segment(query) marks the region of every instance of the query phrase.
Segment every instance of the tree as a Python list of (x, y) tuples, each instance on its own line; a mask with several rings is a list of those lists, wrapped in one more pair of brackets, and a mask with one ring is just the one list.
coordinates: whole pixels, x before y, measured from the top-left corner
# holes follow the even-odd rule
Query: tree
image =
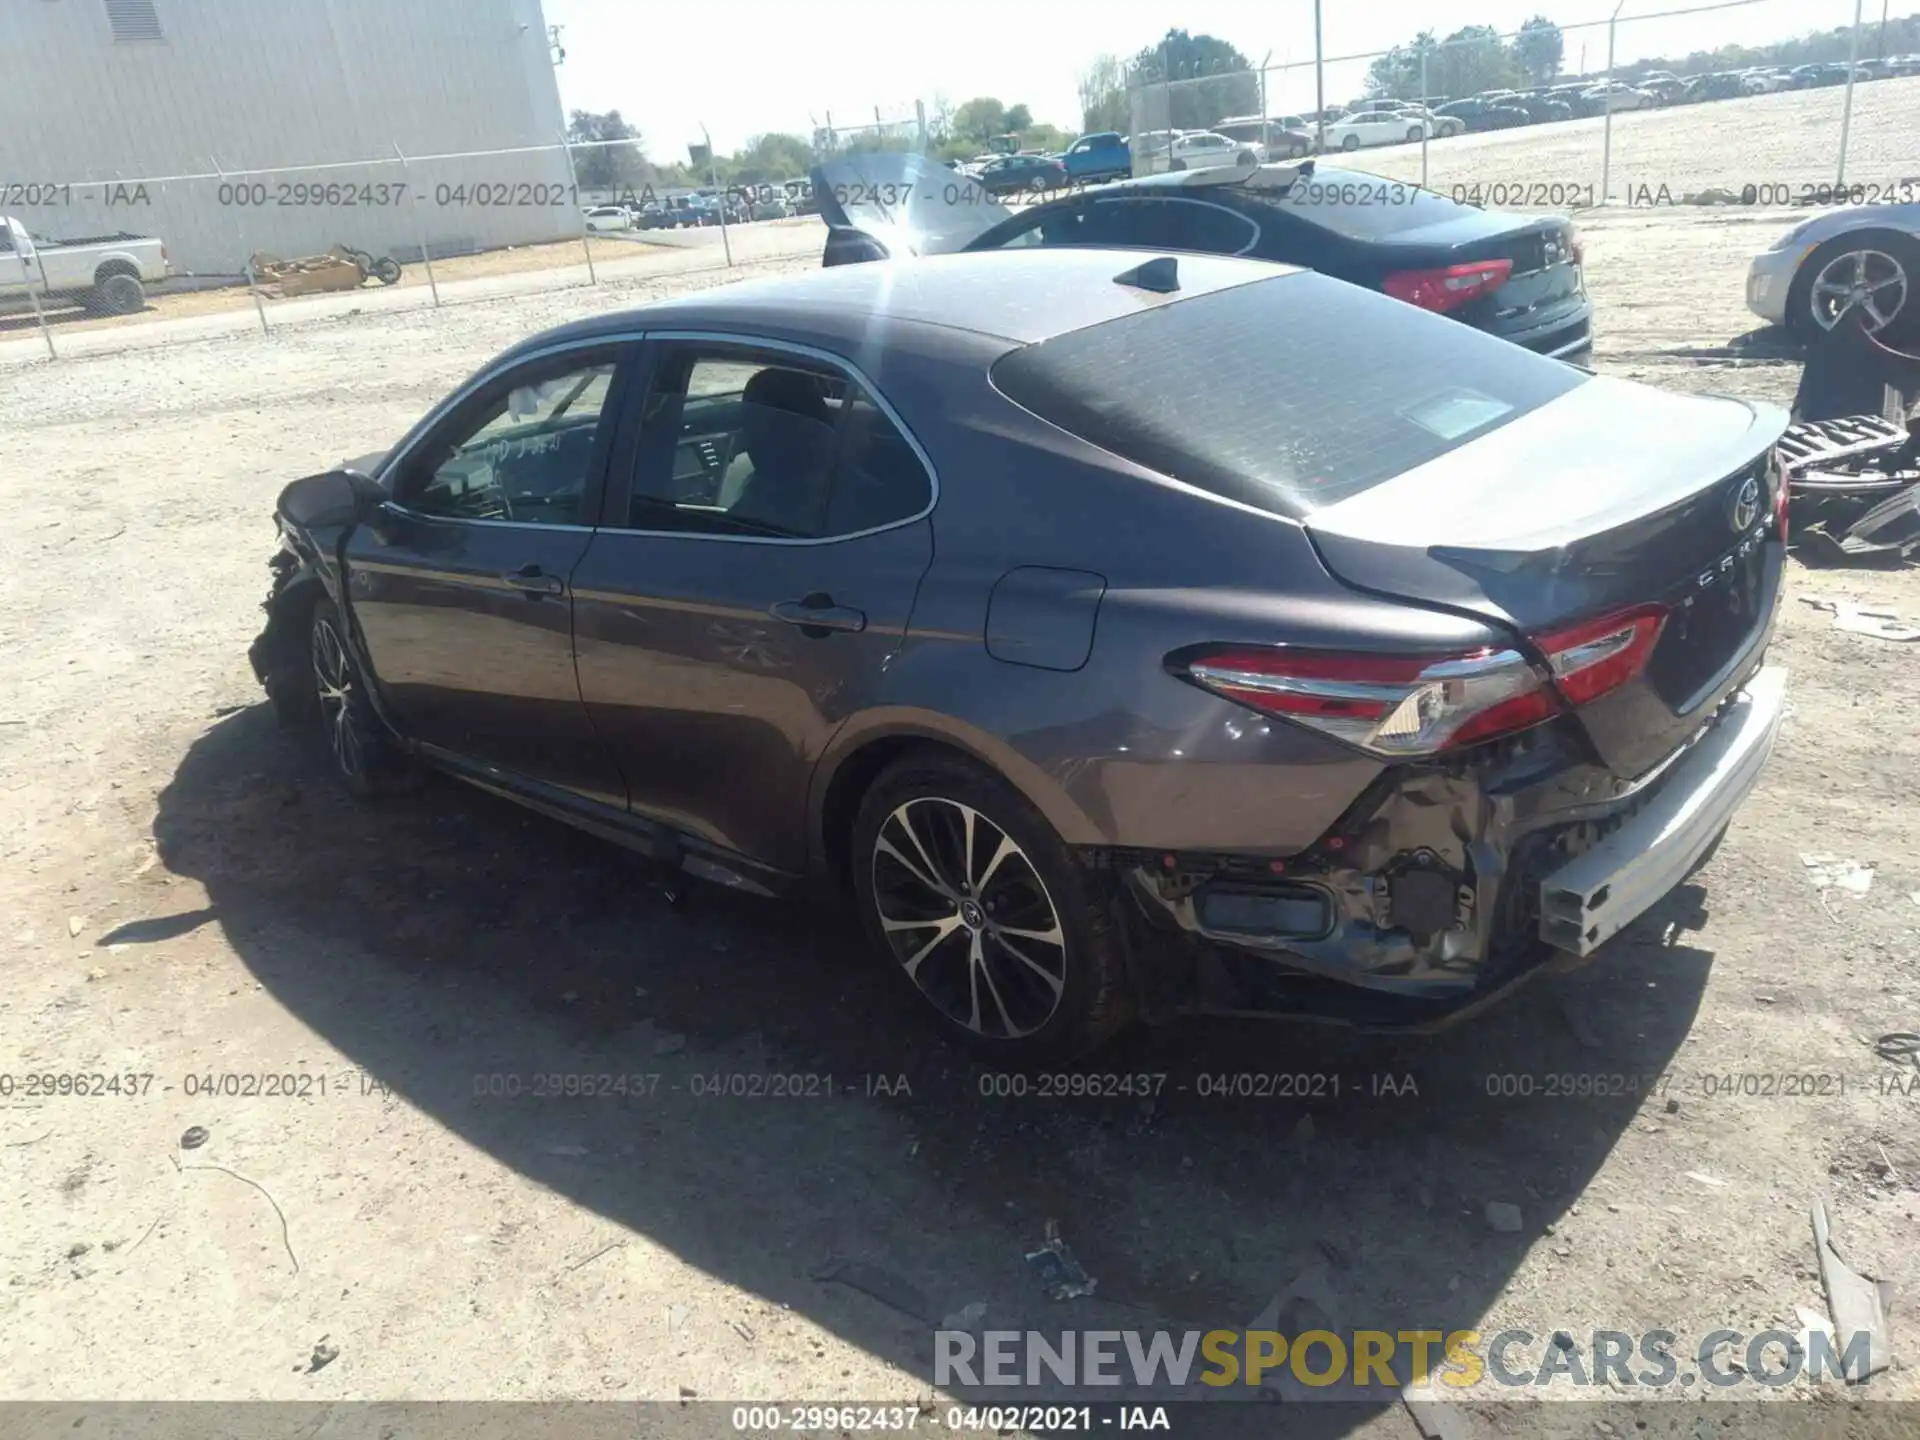
[(736, 183), (755, 184), (785, 180), (807, 174), (813, 162), (812, 151), (806, 139), (797, 135), (781, 133), (755, 135), (726, 165)]
[(974, 141), (982, 144), (1007, 130), (1007, 110), (1001, 101), (992, 97), (976, 97), (961, 104), (953, 113), (952, 132), (956, 138)]
[(1255, 113), (1260, 107), (1260, 85), (1248, 59), (1229, 43), (1208, 35), (1192, 35), (1182, 29), (1171, 29), (1159, 44), (1141, 51), (1135, 59), (1138, 72), (1166, 88), (1167, 126), (1179, 129), (1206, 129), (1228, 116)]
[(1516, 62), (1536, 85), (1546, 84), (1559, 73), (1564, 57), (1564, 39), (1560, 28), (1548, 18), (1536, 15), (1522, 24), (1513, 43), (1513, 55)]
[(1126, 74), (1122, 62), (1113, 54), (1104, 54), (1097, 57), (1077, 81), (1082, 133), (1090, 134), (1111, 131), (1126, 132), (1132, 128)]
[[(626, 188), (646, 184), (653, 172), (647, 161), (640, 132), (624, 121), (617, 109), (601, 114), (577, 110), (571, 113), (567, 132), (569, 142), (576, 147), (573, 156), (576, 183), (583, 189), (596, 190)], [(630, 142), (625, 144), (604, 143), (616, 141)]]
[(1017, 103), (1007, 108), (1004, 118), (1006, 132), (1018, 134), (1032, 128), (1034, 123), (1030, 109), (1027, 105)]

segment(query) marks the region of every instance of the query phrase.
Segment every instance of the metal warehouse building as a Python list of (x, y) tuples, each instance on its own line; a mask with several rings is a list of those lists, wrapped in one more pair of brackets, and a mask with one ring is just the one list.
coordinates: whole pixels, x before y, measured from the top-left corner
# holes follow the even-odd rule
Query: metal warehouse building
[[(581, 222), (561, 141), (564, 122), (540, 0), (0, 0), (0, 212), (18, 215), (35, 233), (62, 238), (130, 231), (162, 237), (176, 272), (237, 275), (253, 250), (298, 257), (341, 243), (409, 260), (424, 242), (435, 255), (578, 235)], [(412, 158), (529, 146), (554, 147), (537, 153), (441, 160)]]

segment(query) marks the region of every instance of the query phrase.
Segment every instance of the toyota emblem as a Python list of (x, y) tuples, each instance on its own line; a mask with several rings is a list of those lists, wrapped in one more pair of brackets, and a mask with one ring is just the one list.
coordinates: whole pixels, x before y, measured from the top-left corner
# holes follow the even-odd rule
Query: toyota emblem
[(1730, 521), (1735, 532), (1744, 533), (1754, 525), (1758, 518), (1760, 510), (1760, 487), (1757, 478), (1748, 477), (1739, 485), (1734, 493), (1730, 509)]

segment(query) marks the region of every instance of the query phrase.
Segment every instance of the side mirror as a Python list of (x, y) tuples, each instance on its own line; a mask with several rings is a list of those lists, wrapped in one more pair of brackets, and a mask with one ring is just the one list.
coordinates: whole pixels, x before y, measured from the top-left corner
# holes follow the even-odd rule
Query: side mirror
[(375, 515), (390, 497), (384, 487), (366, 474), (343, 467), (293, 481), (283, 490), (277, 503), (277, 512), (292, 524), (305, 531), (344, 528), (365, 522)]

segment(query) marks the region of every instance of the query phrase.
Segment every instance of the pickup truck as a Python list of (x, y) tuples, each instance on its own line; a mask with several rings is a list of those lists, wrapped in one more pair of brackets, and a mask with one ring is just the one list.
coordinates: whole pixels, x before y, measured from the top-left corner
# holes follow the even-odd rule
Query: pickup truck
[(1081, 136), (1065, 152), (1062, 160), (1069, 181), (1075, 183), (1090, 183), (1129, 178), (1133, 169), (1131, 153), (1127, 139), (1114, 131)]
[(30, 292), (75, 303), (97, 313), (118, 315), (137, 312), (145, 307), (145, 284), (165, 280), (169, 270), (163, 241), (127, 233), (70, 240), (52, 240), (33, 236), (19, 219), (0, 216), (0, 300), (27, 296)]

